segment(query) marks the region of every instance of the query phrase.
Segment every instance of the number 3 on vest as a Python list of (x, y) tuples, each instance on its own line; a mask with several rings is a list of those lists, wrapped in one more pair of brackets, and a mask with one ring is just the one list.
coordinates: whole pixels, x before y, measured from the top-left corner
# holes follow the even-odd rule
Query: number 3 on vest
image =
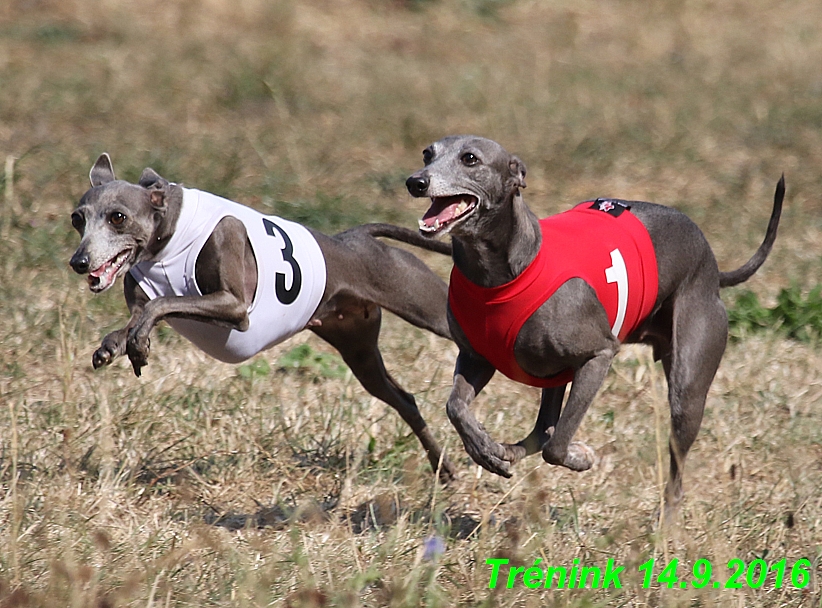
[(612, 266), (605, 269), (606, 278), (608, 283), (616, 283), (617, 288), (618, 300), (617, 314), (612, 328), (612, 334), (618, 337), (619, 333), (622, 328), (625, 318), (628, 300), (628, 274), (624, 259), (618, 248), (610, 252)]
[(292, 270), (292, 283), (290, 288), (286, 289), (286, 277), (284, 273), (277, 272), (275, 275), (275, 291), (277, 299), (284, 305), (292, 304), (296, 299), (300, 291), (302, 282), (302, 277), (300, 268), (297, 262), (293, 257), (293, 244), (286, 232), (273, 222), (264, 218), (263, 222), (267, 234), (276, 237), (275, 228), (284, 241), (284, 245), (282, 249), (282, 255), (283, 261), (289, 264)]

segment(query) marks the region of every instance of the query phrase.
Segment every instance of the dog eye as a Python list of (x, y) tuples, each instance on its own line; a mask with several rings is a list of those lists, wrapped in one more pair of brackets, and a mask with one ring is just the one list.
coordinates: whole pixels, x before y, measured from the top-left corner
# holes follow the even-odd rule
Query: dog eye
[(423, 160), (426, 165), (430, 163), (432, 161), (433, 157), (433, 153), (430, 148), (426, 148), (423, 152)]
[(479, 158), (473, 154), (469, 152), (462, 155), (461, 160), (464, 165), (469, 166), (473, 166), (479, 163)]
[(80, 232), (84, 229), (85, 223), (84, 219), (82, 215), (78, 213), (73, 213), (71, 216), (71, 220), (73, 228), (79, 232)]
[(126, 220), (126, 216), (122, 213), (117, 210), (110, 215), (109, 220), (112, 225), (119, 226), (123, 224)]

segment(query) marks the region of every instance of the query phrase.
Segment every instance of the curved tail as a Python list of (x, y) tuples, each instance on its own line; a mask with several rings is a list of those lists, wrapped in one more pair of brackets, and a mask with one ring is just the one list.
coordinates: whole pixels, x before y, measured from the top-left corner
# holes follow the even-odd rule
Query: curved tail
[(450, 241), (448, 242), (439, 241), (420, 235), (418, 231), (414, 231), (406, 228), (384, 223), (370, 223), (355, 227), (346, 232), (352, 231), (363, 232), (373, 237), (385, 237), (438, 253), (450, 256), (452, 253), (452, 246)]
[(735, 270), (727, 272), (720, 272), (720, 288), (733, 286), (743, 282), (750, 278), (765, 261), (770, 252), (776, 237), (785, 191), (784, 173), (776, 186), (773, 209), (763, 242), (752, 257), (743, 265)]

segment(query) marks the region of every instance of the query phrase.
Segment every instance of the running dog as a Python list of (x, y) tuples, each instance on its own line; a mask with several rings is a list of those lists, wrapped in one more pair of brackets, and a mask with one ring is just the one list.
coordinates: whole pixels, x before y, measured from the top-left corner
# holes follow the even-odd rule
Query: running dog
[(411, 427), (425, 449), (431, 465), (446, 482), (456, 471), (420, 415), (413, 396), (402, 389), (386, 370), (378, 346), (383, 307), (412, 324), (451, 339), (446, 317), (447, 285), (413, 254), (381, 242), (375, 237), (386, 237), (448, 255), (451, 246), (426, 240), (414, 231), (385, 224), (366, 224), (330, 237), (284, 219), (265, 215), (237, 203), (167, 181), (147, 167), (136, 185), (116, 179), (110, 157), (103, 153), (90, 170), (91, 185), (70, 217), (82, 240), (69, 263), (78, 274), (87, 274), (90, 291), (99, 293), (111, 287), (119, 276), (124, 276), (125, 298), (132, 316), (125, 327), (107, 335), (91, 358), (95, 369), (109, 364), (116, 358), (127, 354), (138, 377), (149, 358), (149, 332), (162, 319), (210, 356), (235, 364), (307, 328), (335, 347), (367, 392), (392, 406)]
[[(429, 237), (450, 233), (454, 261), (449, 290), (448, 322), (459, 351), (447, 413), (473, 460), (493, 473), (510, 478), (510, 465), (540, 450), (546, 462), (582, 472), (593, 465), (595, 451), (573, 437), (603, 380), (621, 343), (649, 343), (666, 374), (672, 423), (669, 479), (665, 491), (666, 513), (676, 509), (682, 498), (682, 469), (700, 427), (707, 394), (725, 349), (728, 329), (727, 315), (718, 290), (746, 281), (764, 262), (775, 240), (784, 194), (784, 177), (778, 182), (772, 213), (763, 243), (747, 263), (732, 272), (720, 272), (713, 253), (702, 232), (688, 217), (672, 208), (645, 202), (598, 198), (540, 222), (522, 200), (526, 169), (523, 162), (492, 140), (470, 136), (451, 136), (434, 143), (423, 151), (424, 167), (405, 182), (412, 197), (430, 197), (431, 206), (420, 221), (421, 233)], [(497, 370), (518, 381), (543, 388), (541, 404), (533, 432), (518, 444), (499, 444), (490, 437), (468, 407)], [(570, 393), (563, 409), (566, 385), (571, 383)]]

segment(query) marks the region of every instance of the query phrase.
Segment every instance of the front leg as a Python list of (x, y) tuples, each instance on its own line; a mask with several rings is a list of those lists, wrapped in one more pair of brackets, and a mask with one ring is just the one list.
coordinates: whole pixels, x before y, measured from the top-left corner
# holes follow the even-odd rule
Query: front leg
[(134, 325), (129, 329), (126, 344), (126, 352), (131, 362), (136, 376), (141, 376), (141, 368), (147, 365), (150, 348), (149, 333), (159, 321), (167, 317), (191, 319), (217, 325), (226, 326), (242, 331), (247, 330), (249, 322), (246, 302), (229, 291), (219, 291), (201, 296), (176, 296), (160, 297), (150, 301), (146, 304), (142, 314)]
[(448, 417), (460, 436), (467, 452), (475, 462), (490, 472), (507, 478), (512, 477), (508, 467), (518, 459), (512, 449), (493, 440), (482, 425), (476, 419), (469, 407), (474, 399), (495, 373), (494, 367), (483, 358), (461, 350), (457, 359), (453, 387), (446, 406)]
[(615, 353), (615, 349), (608, 348), (599, 352), (576, 370), (568, 400), (556, 424), (555, 430), (542, 450), (543, 459), (550, 464), (560, 465), (575, 471), (588, 470), (593, 464), (595, 456), (593, 449), (581, 442), (572, 442), (573, 437), (604, 379)]
[(126, 274), (124, 280), (124, 295), (131, 314), (129, 321), (125, 327), (110, 333), (104, 337), (100, 346), (92, 356), (92, 364), (94, 369), (109, 365), (115, 359), (126, 354), (126, 345), (129, 333), (141, 317), (148, 298), (130, 274)]

